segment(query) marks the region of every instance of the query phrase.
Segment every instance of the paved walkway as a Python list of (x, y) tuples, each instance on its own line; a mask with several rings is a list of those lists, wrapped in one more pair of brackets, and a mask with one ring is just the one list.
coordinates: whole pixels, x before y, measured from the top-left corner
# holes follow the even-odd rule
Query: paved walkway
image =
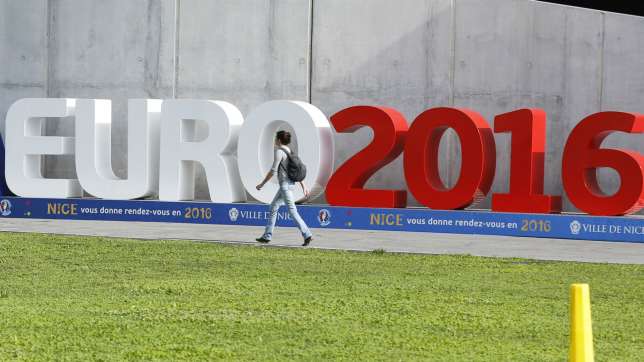
[[(556, 239), (525, 238), (497, 236), (401, 232), (313, 229), (315, 237), (310, 247), (325, 249), (339, 249), (363, 251), (382, 249), (392, 252), (401, 252), (435, 254), (465, 254), (492, 257), (516, 257), (543, 260), (644, 264), (644, 244)], [(253, 240), (262, 233), (262, 227), (139, 222), (56, 220), (16, 219), (1, 219), (0, 231), (28, 232), (136, 238), (141, 239), (179, 239), (218, 242), (258, 244)], [(301, 239), (296, 228), (277, 228), (274, 241), (270, 245), (285, 247), (295, 247), (301, 245)]]

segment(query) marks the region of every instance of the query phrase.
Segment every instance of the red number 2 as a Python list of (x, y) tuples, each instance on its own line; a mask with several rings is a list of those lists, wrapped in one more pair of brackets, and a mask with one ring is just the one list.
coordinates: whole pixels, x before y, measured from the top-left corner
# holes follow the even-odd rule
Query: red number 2
[(373, 141), (364, 149), (355, 155), (338, 168), (329, 181), (326, 190), (327, 202), (332, 205), (345, 206), (395, 208), (393, 207), (406, 207), (407, 195), (406, 190), (385, 190), (363, 189), (364, 185), (373, 174), (399, 156), (403, 149), (408, 126), (404, 116), (392, 108), (368, 106), (354, 106), (340, 111), (331, 117), (331, 121), (337, 132), (354, 132), (358, 129), (366, 126), (371, 128), (374, 134)]

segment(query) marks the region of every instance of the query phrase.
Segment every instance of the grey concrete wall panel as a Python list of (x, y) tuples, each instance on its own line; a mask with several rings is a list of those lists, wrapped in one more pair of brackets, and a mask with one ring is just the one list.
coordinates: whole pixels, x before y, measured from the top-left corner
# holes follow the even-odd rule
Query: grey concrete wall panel
[[(601, 58), (602, 30), (601, 13), (597, 12), (534, 2), (506, 0), (491, 0), (483, 2), (474, 0), (461, 0), (456, 2), (454, 96), (455, 106), (470, 108), (482, 114), (493, 127), (493, 116), (520, 108), (535, 107), (544, 109), (548, 115), (547, 126), (547, 144), (545, 189), (547, 193), (563, 195), (560, 172), (561, 154), (566, 137), (574, 125), (585, 116), (598, 110), (601, 79)], [(509, 183), (509, 134), (496, 135), (497, 151), (497, 165), (493, 192), (507, 192)], [(490, 204), (488, 199), (478, 206), (487, 208)]]
[(47, 13), (47, 4), (45, 0), (26, 0), (22, 1), (0, 0), (0, 128), (4, 134), (4, 128), (6, 113), (9, 106), (18, 99), (30, 97), (46, 97), (47, 67), (47, 27), (46, 23)]
[[(366, 1), (323, 0), (314, 2), (313, 39), (312, 103), (319, 107), (329, 116), (346, 107), (356, 105), (381, 105), (396, 108), (405, 116), (410, 124), (417, 115), (427, 108), (450, 105), (451, 84), (450, 77), (452, 46), (451, 36), (452, 26), (452, 8), (450, 0), (429, 1), (423, 0), (390, 1), (386, 0)], [(352, 134), (335, 134), (336, 168), (372, 141), (372, 132), (366, 128)], [(398, 159), (375, 174), (367, 183), (367, 188), (379, 187), (405, 189), (401, 155)], [(441, 158), (444, 170), (449, 166), (449, 158)], [(415, 203), (409, 194), (411, 204)]]
[(615, 110), (644, 113), (644, 18), (640, 17), (610, 13), (605, 13), (605, 34), (603, 58), (603, 66), (604, 72), (602, 96), (602, 110)]
[[(611, 13), (605, 13), (605, 24), (603, 56), (603, 83), (601, 105), (602, 110), (609, 111), (619, 111), (639, 113), (644, 113), (644, 18)], [(603, 146), (607, 148), (618, 148), (635, 150), (644, 153), (644, 135), (627, 135), (623, 133), (617, 133), (608, 137)], [(617, 173), (603, 169), (600, 173), (600, 184), (605, 192), (611, 192), (618, 188), (620, 183)]]
[[(235, 105), (246, 115), (255, 107), (269, 100), (286, 99), (308, 101), (309, 57), (309, 19), (310, 9), (307, 1), (297, 0), (259, 0), (245, 1), (223, 0), (182, 0), (180, 4), (178, 51), (177, 97), (228, 101)], [(195, 195), (199, 198), (209, 198), (204, 171), (198, 166), (196, 180), (198, 187)]]
[(223, 100), (233, 103), (245, 114), (258, 105), (268, 100), (287, 99), (307, 101), (309, 39), (308, 22), (310, 10), (307, 1), (296, 0), (250, 1), (216, 0), (184, 0), (180, 2), (179, 54), (178, 63), (177, 94), (178, 98), (197, 98)]
[[(171, 98), (174, 75), (174, 0), (141, 0), (85, 1), (62, 0), (49, 2), (49, 76), (48, 97), (93, 98), (113, 99), (113, 134), (112, 161), (116, 175), (126, 177), (127, 157), (127, 98)], [(49, 158), (47, 168), (51, 177), (73, 176), (74, 168), (71, 159)], [(48, 132), (73, 134), (72, 122), (58, 122), (48, 125)]]

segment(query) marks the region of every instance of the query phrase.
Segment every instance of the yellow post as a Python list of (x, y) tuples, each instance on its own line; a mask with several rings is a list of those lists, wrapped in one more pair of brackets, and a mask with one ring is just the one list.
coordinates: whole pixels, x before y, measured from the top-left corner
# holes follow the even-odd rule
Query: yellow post
[(594, 361), (594, 356), (592, 332), (590, 304), (589, 288), (588, 284), (572, 284), (570, 288), (571, 299), (570, 336), (570, 341), (569, 362), (590, 362)]

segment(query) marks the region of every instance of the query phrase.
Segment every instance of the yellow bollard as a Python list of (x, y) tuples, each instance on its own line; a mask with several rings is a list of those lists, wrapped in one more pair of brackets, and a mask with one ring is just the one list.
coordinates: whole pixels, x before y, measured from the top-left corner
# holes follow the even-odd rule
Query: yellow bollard
[(570, 320), (570, 342), (569, 361), (574, 362), (590, 362), (594, 361), (594, 357), (590, 303), (589, 288), (588, 284), (572, 284), (570, 288), (571, 300), (571, 304), (570, 311), (571, 315)]

